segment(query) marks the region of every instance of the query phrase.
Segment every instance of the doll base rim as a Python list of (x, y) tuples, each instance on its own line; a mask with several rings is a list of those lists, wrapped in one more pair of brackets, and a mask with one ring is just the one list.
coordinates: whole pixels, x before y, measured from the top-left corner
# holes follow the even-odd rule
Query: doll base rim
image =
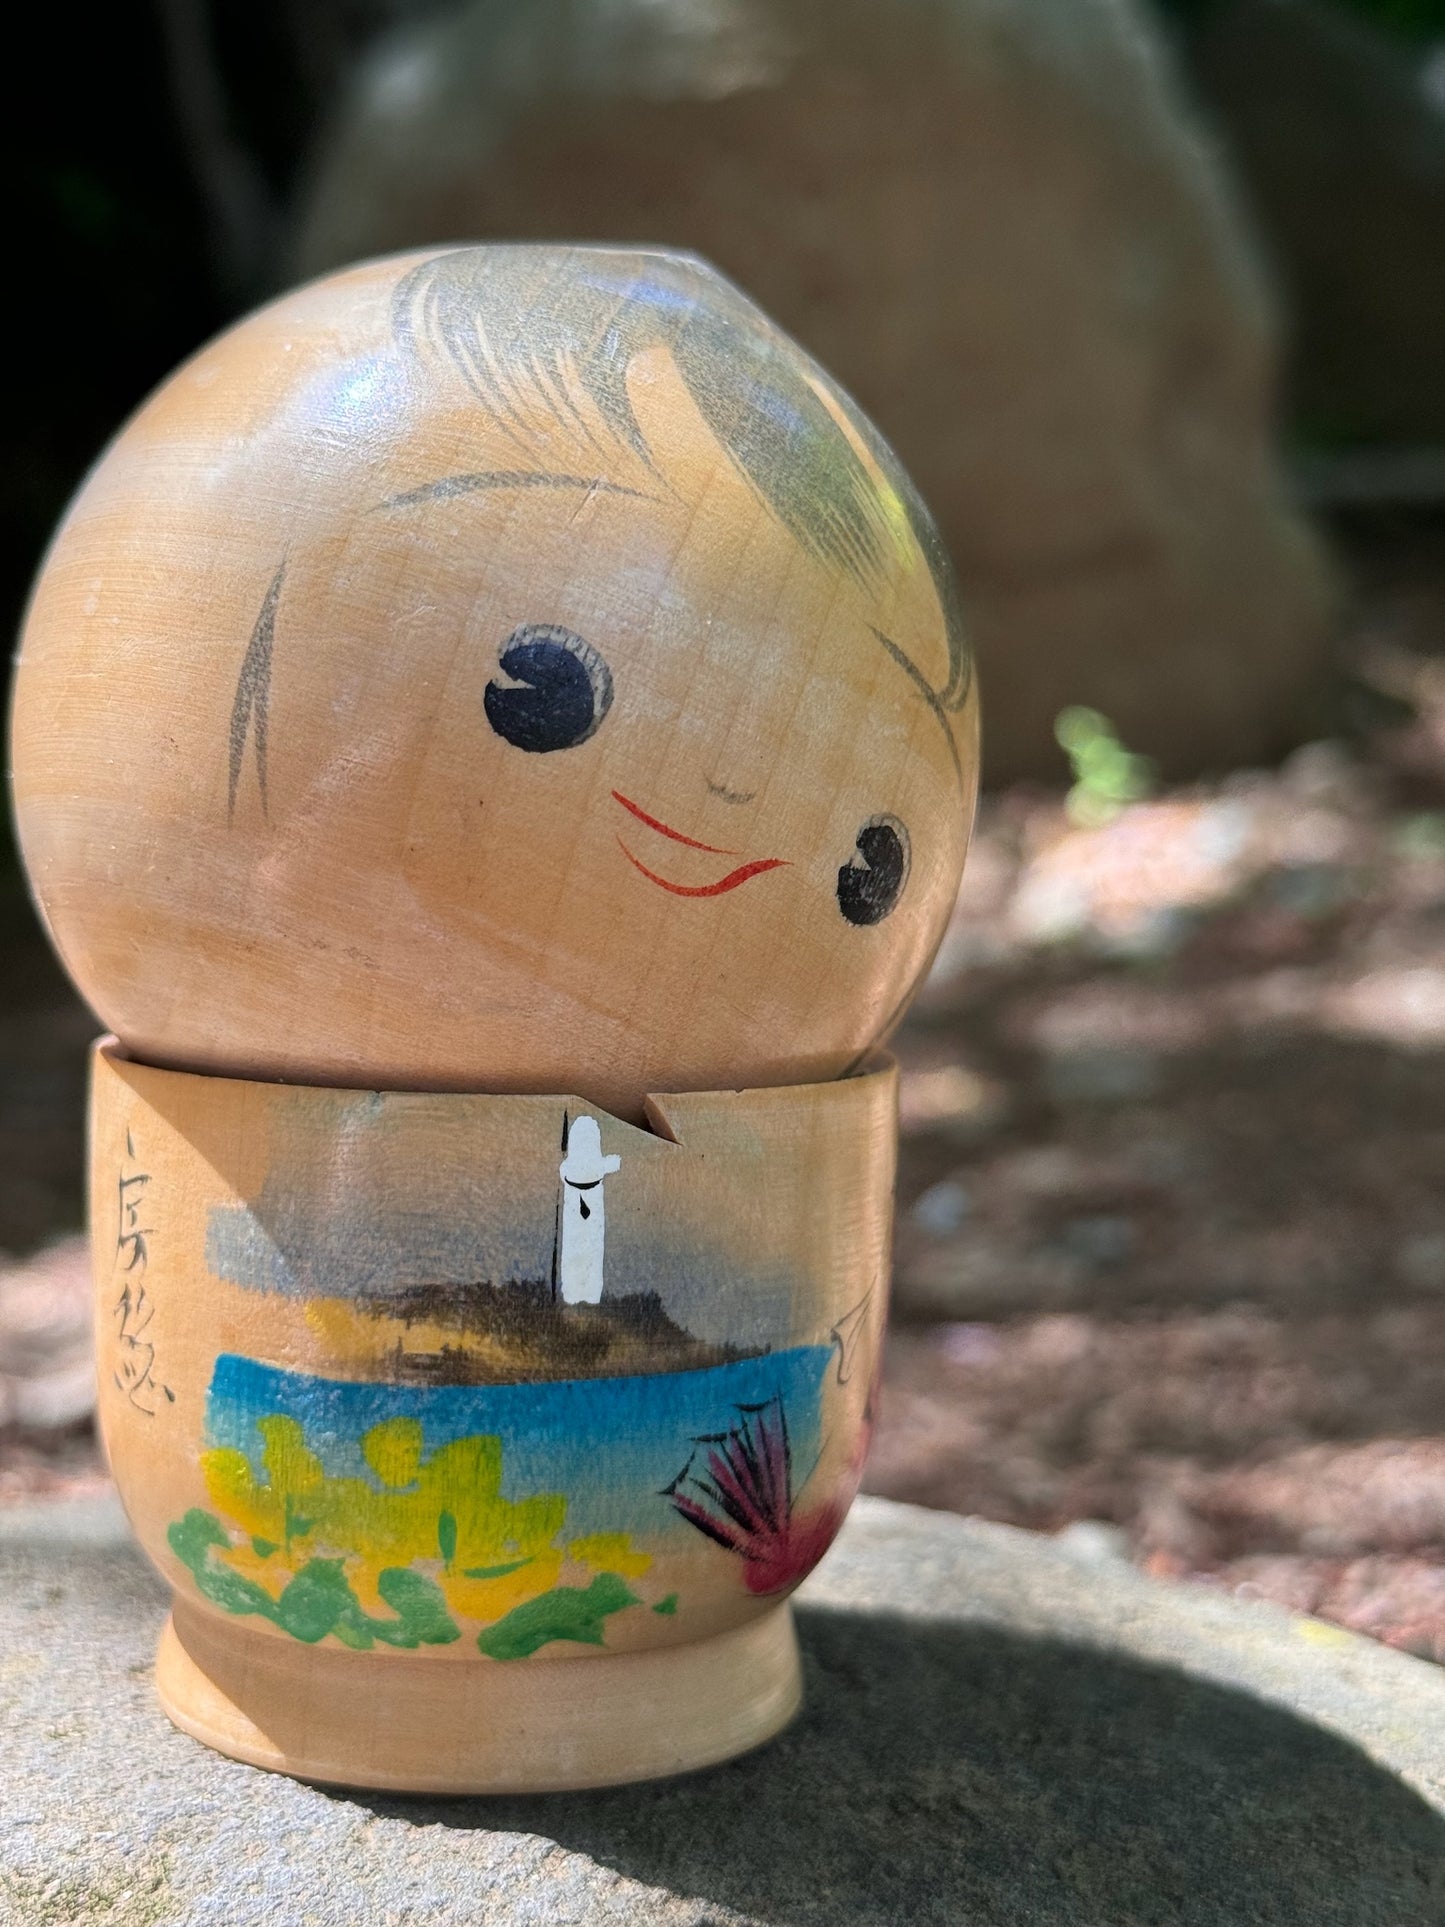
[(630, 1653), (472, 1664), (441, 1664), (299, 1644), (251, 1631), (177, 1599), (161, 1633), (155, 1681), (162, 1708), (176, 1727), (224, 1755), (307, 1782), (423, 1794), (520, 1794), (608, 1787), (695, 1771), (733, 1758), (773, 1738), (794, 1718), (802, 1702), (801, 1666), (791, 1610), (786, 1601), (742, 1626), (700, 1641)]
[(633, 1119), (566, 1087), (499, 1091), (412, 1081), (371, 1083), (353, 1076), (301, 1078), (238, 1068), (198, 1068), (135, 1052), (112, 1031), (96, 1034), (91, 1043), (92, 1068), (102, 1060), (114, 1071), (133, 1070), (153, 1079), (271, 1092), (279, 1088), (305, 1095), (334, 1097), (425, 1098), (489, 1105), (563, 1104), (592, 1112), (619, 1127), (670, 1140), (666, 1108), (679, 1103), (795, 1100), (816, 1093), (854, 1092), (876, 1081), (886, 1082), (897, 1075), (897, 1061), (885, 1044), (870, 1046), (835, 1076), (806, 1076), (772, 1083), (648, 1090), (641, 1095), (642, 1117)]

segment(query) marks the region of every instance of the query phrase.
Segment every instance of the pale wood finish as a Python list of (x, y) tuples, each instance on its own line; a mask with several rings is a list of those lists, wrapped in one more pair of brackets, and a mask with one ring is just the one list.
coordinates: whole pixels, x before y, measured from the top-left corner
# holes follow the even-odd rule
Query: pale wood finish
[(118, 1035), (94, 1060), (91, 1176), (102, 1432), (137, 1535), (177, 1592), (158, 1677), (171, 1717), (223, 1751), (315, 1778), (456, 1792), (598, 1784), (708, 1763), (767, 1737), (798, 1703), (797, 1657), (784, 1598), (828, 1545), (857, 1486), (872, 1416), (885, 1309), (897, 1083), (889, 1064), (859, 1074), (917, 986), (953, 907), (975, 802), (978, 709), (955, 589), (929, 516), (876, 431), (823, 371), (704, 263), (669, 253), (542, 247), (452, 250), (367, 264), (285, 296), (203, 350), (146, 404), (97, 466), (56, 537), (24, 628), (12, 718), (15, 806), (27, 868), (57, 947), (82, 992)]
[[(587, 1373), (565, 1354), (557, 1364), (467, 1305), (492, 1251), (499, 1261), (496, 1285), (546, 1266), (554, 1224), (560, 1126), (577, 1099), (351, 1092), (195, 1076), (137, 1064), (104, 1042), (93, 1059), (90, 1149), (100, 1428), (126, 1510), (144, 1547), (173, 1584), (195, 1590), (167, 1543), (168, 1528), (190, 1508), (214, 1505), (201, 1463), (217, 1357), (234, 1356), (330, 1382), (427, 1386), (431, 1362), (444, 1356), (443, 1382), (554, 1383)], [(719, 1352), (834, 1346), (833, 1330), (846, 1322), (847, 1378), (827, 1372), (825, 1442), (805, 1495), (812, 1511), (830, 1503), (841, 1514), (856, 1487), (886, 1316), (895, 1148), (896, 1070), (889, 1064), (866, 1075), (815, 1087), (661, 1097), (652, 1102), (679, 1142), (602, 1116), (603, 1143), (623, 1160), (609, 1187), (608, 1294), (659, 1290), (677, 1325), (705, 1335), (692, 1356), (665, 1333), (625, 1333), (594, 1384), (631, 1374), (707, 1369)], [(658, 1565), (683, 1594), (679, 1613), (609, 1627), (608, 1645), (677, 1643), (737, 1622), (767, 1604), (740, 1586), (736, 1559), (697, 1535)], [(243, 1257), (274, 1235), (277, 1258), (312, 1265), (289, 1290), (217, 1275), (226, 1226)], [(397, 1664), (452, 1667), (467, 1656), (460, 1643), (404, 1655)], [(403, 1295), (419, 1279), (442, 1287), (424, 1312)], [(679, 1300), (669, 1291), (679, 1267), (691, 1271), (697, 1288)], [(378, 1274), (374, 1293), (355, 1290), (365, 1272)], [(138, 1263), (133, 1233), (146, 1232)]]
[(739, 1628), (681, 1648), (571, 1661), (564, 1667), (447, 1669), (444, 1691), (418, 1694), (403, 1669), (374, 1666), (369, 1655), (299, 1647), (238, 1633), (178, 1604), (164, 1629), (157, 1658), (157, 1687), (166, 1712), (179, 1728), (230, 1756), (316, 1782), (455, 1795), (558, 1791), (607, 1786), (695, 1770), (733, 1757), (770, 1739), (794, 1717), (802, 1700), (801, 1671), (791, 1612), (786, 1603)]
[[(634, 1120), (647, 1090), (751, 1087), (835, 1077), (887, 1031), (936, 947), (956, 893), (973, 808), (978, 714), (910, 516), (923, 513), (868, 428), (816, 367), (726, 285), (685, 257), (571, 250), (475, 250), (475, 314), (394, 319), (396, 289), (427, 257), (375, 262), (285, 296), (206, 348), (157, 393), (114, 443), (69, 511), (38, 585), (18, 655), (13, 748), (16, 815), (30, 875), (58, 947), (83, 994), (136, 1056), (179, 1068), (400, 1089), (571, 1091)], [(608, 424), (560, 347), (558, 386), (518, 370), (501, 400), (487, 386), (502, 342), (565, 339), (571, 310), (607, 275), (629, 288), (664, 281), (718, 339), (682, 373), (662, 316), (593, 373), (634, 412), (636, 444)], [(570, 631), (607, 663), (613, 703), (589, 739), (562, 751), (532, 754), (497, 736), (483, 707), (507, 638), (529, 623)], [(906, 887), (885, 921), (859, 928), (841, 916), (835, 886), (864, 826), (881, 816), (904, 824), (912, 857)], [(829, 435), (802, 468), (743, 469), (698, 407), (741, 368), (721, 405), (744, 447), (784, 408), (816, 407)], [(844, 470), (872, 556), (854, 572), (788, 527), (778, 511)], [(772, 863), (729, 890), (700, 896), (751, 863)], [(833, 540), (838, 516), (824, 505), (819, 540)]]
[[(561, 1138), (578, 1099), (363, 1092), (193, 1076), (135, 1063), (105, 1042), (93, 1060), (91, 1191), (101, 1429), (125, 1506), (142, 1544), (176, 1591), (175, 1626), (162, 1646), (161, 1697), (177, 1723), (224, 1750), (309, 1777), (452, 1792), (601, 1783), (704, 1764), (767, 1737), (797, 1705), (796, 1661), (781, 1599), (826, 1549), (856, 1489), (871, 1424), (886, 1306), (897, 1097), (892, 1064), (829, 1085), (651, 1098), (652, 1131), (595, 1116), (609, 1173), (604, 1303), (560, 1308), (526, 1282), (552, 1250)], [(665, 1483), (735, 1425), (740, 1451), (757, 1443), (740, 1411), (771, 1399), (790, 1430), (784, 1527), (763, 1549), (767, 1572), (678, 1516)], [(280, 1606), (314, 1561), (340, 1563), (349, 1602), (383, 1630), (397, 1626), (385, 1568), (419, 1575), (451, 1618), (445, 1642), (346, 1652), (341, 1631), (298, 1634)], [(517, 1523), (468, 1539), (469, 1492), (427, 1484), (453, 1436), (495, 1438), (508, 1500), (554, 1492), (562, 1511), (528, 1538)], [(574, 1599), (598, 1584), (626, 1589), (595, 1635), (560, 1632), (523, 1657), (496, 1658), (481, 1644), (545, 1597)], [(392, 1473), (365, 1441), (398, 1422), (418, 1427), (414, 1460)], [(403, 1504), (413, 1492), (423, 1535), (401, 1544), (382, 1487)], [(334, 1501), (360, 1476), (373, 1523), (348, 1524)], [(438, 1521), (448, 1507), (462, 1521), (455, 1559), (443, 1566)], [(560, 1397), (571, 1429), (548, 1434), (547, 1397)], [(600, 1468), (621, 1409), (628, 1447)], [(626, 1301), (656, 1292), (658, 1310), (633, 1323)], [(499, 1576), (473, 1584), (455, 1570), (473, 1565)], [(476, 1400), (476, 1417), (456, 1421), (456, 1400)]]

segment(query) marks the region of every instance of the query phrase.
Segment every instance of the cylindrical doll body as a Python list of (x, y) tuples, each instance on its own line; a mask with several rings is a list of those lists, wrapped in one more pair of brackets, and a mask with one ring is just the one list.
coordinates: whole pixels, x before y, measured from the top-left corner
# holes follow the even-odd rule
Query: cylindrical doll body
[(590, 1784), (699, 1765), (767, 1737), (797, 1704), (797, 1662), (784, 1600), (833, 1535), (859, 1478), (886, 1302), (894, 1074), (875, 1054), (937, 944), (954, 898), (973, 806), (977, 716), (950, 578), (925, 511), (857, 409), (728, 284), (684, 256), (505, 247), (373, 263), (285, 297), (200, 353), (132, 421), (76, 499), (37, 588), (21, 651), (13, 732), (17, 821), (35, 890), (67, 967), (118, 1041), (96, 1055), (91, 1179), (103, 1428), (136, 1531), (177, 1591), (159, 1682), (172, 1717), (226, 1751), (317, 1778), (455, 1791)]

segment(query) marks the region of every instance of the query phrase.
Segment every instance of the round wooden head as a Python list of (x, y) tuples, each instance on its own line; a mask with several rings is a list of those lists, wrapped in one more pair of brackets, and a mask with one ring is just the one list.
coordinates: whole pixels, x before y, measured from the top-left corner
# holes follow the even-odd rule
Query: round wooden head
[(728, 283), (691, 257), (593, 248), (493, 247), (374, 262), (299, 290), (234, 327), (176, 374), (118, 437), (73, 504), (40, 577), (22, 642), (13, 721), (15, 800), (24, 856), (57, 946), (85, 997), (137, 1058), (191, 1070), (367, 1087), (570, 1092), (634, 1118), (646, 1093), (805, 1082), (840, 1076), (889, 1030), (938, 943), (959, 882), (975, 796), (977, 714), (954, 591), (931, 521), (884, 443), (845, 395)]

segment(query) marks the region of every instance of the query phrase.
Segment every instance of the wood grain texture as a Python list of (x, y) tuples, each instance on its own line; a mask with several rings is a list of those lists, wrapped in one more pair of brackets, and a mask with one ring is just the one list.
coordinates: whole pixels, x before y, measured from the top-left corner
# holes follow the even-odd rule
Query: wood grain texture
[[(160, 1681), (168, 1711), (222, 1749), (307, 1776), (432, 1789), (592, 1783), (704, 1763), (759, 1740), (792, 1714), (798, 1687), (783, 1599), (825, 1552), (856, 1490), (873, 1416), (886, 1304), (897, 1076), (890, 1064), (833, 1084), (651, 1099), (663, 1136), (557, 1097), (382, 1093), (201, 1077), (133, 1063), (108, 1042), (93, 1061), (92, 1191), (101, 1430), (131, 1524), (178, 1595)], [(564, 1146), (589, 1117), (607, 1163), (606, 1239), (596, 1303), (561, 1296), (559, 1191), (579, 1167)], [(535, 1755), (502, 1742), (518, 1721), (538, 1736)], [(533, 1704), (519, 1677), (552, 1673)]]
[(288, 295), (200, 352), (125, 428), (70, 509), (37, 587), (20, 649), (13, 737), (16, 811), (29, 873), (60, 951), (87, 1000), (137, 1057), (184, 1069), (409, 1090), (566, 1091), (636, 1121), (648, 1090), (750, 1088), (836, 1077), (887, 1032), (933, 953), (956, 893), (975, 797), (977, 710), (955, 590), (929, 517), (876, 431), (818, 367), (724, 280), (690, 257), (602, 249), (488, 248), (370, 263)]
[(887, 1286), (897, 1075), (876, 1053), (936, 949), (955, 898), (975, 802), (978, 706), (956, 588), (931, 519), (888, 447), (845, 394), (738, 291), (696, 258), (634, 249), (462, 248), (366, 264), (283, 297), (199, 353), (125, 428), (74, 502), (41, 575), (24, 632), (13, 713), (14, 788), (25, 861), (53, 937), (78, 986), (117, 1035), (94, 1058), (91, 1195), (102, 1432), (131, 1521), (177, 1595), (159, 1678), (172, 1717), (228, 1752), (314, 1777), (437, 1790), (592, 1784), (705, 1763), (766, 1737), (796, 1706), (799, 1676), (784, 1599), (825, 1552), (857, 1487), (873, 1413)]
[(443, 1692), (417, 1692), (414, 1681), (353, 1654), (292, 1647), (226, 1632), (178, 1604), (163, 1632), (157, 1659), (157, 1687), (166, 1712), (179, 1728), (230, 1756), (310, 1781), (412, 1792), (467, 1795), (575, 1790), (666, 1776), (716, 1764), (760, 1745), (787, 1725), (802, 1703), (801, 1671), (790, 1607), (785, 1603), (746, 1625), (696, 1644), (518, 1673), (449, 1668)]

